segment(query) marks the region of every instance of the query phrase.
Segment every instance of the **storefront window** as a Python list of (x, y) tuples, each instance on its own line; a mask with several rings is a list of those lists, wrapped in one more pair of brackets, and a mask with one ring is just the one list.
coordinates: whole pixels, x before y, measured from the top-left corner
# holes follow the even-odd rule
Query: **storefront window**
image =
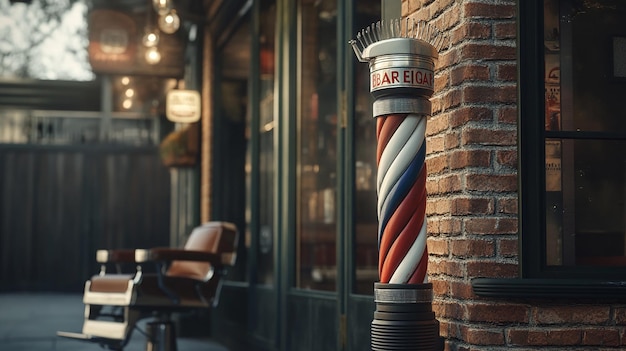
[(544, 0), (544, 58), (545, 114), (540, 117), (544, 128), (545, 162), (545, 262), (548, 267), (626, 266), (626, 157), (623, 151), (626, 146), (626, 106), (623, 102), (626, 91), (626, 3), (621, 1)]
[(337, 146), (337, 74), (336, 70), (337, 30), (337, 6), (334, 0), (300, 0), (301, 28), (299, 63), (299, 93), (300, 97), (298, 133), (298, 210), (297, 263), (297, 287), (307, 289), (336, 290), (336, 244), (337, 228), (336, 224)]
[(275, 0), (261, 1), (259, 50), (260, 103), (259, 112), (260, 123), (258, 132), (259, 136), (259, 199), (260, 203), (258, 207), (259, 215), (259, 239), (257, 257), (258, 284), (272, 284), (274, 279), (273, 274), (274, 266), (273, 253), (275, 229), (274, 222), (274, 203), (275, 189), (274, 185), (276, 168), (275, 163), (274, 137), (275, 139), (274, 96), (275, 28), (276, 6)]

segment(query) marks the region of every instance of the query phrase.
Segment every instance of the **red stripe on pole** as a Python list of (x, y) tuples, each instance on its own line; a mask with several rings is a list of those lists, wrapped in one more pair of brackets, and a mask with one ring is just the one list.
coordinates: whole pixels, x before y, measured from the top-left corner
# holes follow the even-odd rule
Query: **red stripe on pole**
[[(421, 185), (425, 182), (426, 174), (425, 167), (423, 167), (415, 184), (401, 203), (398, 209), (392, 216), (389, 222), (392, 226), (387, 226), (384, 230), (380, 248), (379, 263), (380, 281), (386, 283), (389, 281), (400, 263), (405, 257), (418, 236), (425, 220), (426, 194), (425, 187)], [(401, 228), (396, 223), (395, 217), (399, 212), (404, 217), (408, 211), (411, 215), (409, 222)], [(393, 238), (392, 243), (385, 238)], [(387, 245), (391, 246), (387, 250)]]
[(426, 246), (423, 256), (418, 264), (418, 265), (416, 270), (411, 277), (407, 283), (410, 284), (420, 284), (424, 283), (426, 277), (428, 262), (428, 250)]
[(384, 150), (387, 145), (389, 141), (404, 119), (404, 118), (409, 115), (405, 114), (400, 115), (389, 115), (382, 117), (377, 117), (377, 165), (380, 163), (380, 159)]

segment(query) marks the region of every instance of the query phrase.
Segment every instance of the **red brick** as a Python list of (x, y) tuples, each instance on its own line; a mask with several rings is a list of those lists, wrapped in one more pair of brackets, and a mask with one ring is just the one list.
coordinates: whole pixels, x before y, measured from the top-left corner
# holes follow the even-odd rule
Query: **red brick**
[(445, 139), (444, 135), (438, 134), (440, 135), (429, 137), (426, 144), (426, 153), (430, 155), (430, 154), (444, 151), (445, 149)]
[[(433, 196), (427, 197), (426, 208), (426, 214), (427, 218), (434, 216), (446, 214), (449, 212), (447, 208), (449, 205), (449, 200), (445, 197), (438, 197)], [(429, 223), (433, 221), (430, 219)]]
[(460, 139), (460, 133), (458, 132), (448, 132), (445, 136), (445, 141), (446, 149), (448, 150), (456, 148), (460, 145), (461, 140)]
[(450, 155), (450, 169), (457, 169), (469, 167), (489, 167), (491, 163), (491, 153), (487, 150), (455, 150)]
[(516, 46), (511, 46), (497, 45), (485, 44), (469, 43), (462, 47), (458, 54), (461, 61), (474, 60), (485, 60), (489, 61), (494, 60), (516, 60)]
[(547, 329), (525, 328), (514, 328), (507, 330), (506, 335), (507, 343), (513, 345), (542, 346), (569, 346), (580, 345), (582, 337), (581, 331), (577, 329)]
[(503, 146), (516, 145), (517, 139), (517, 133), (513, 130), (493, 130), (481, 128), (482, 129), (469, 128), (465, 128), (461, 136), (461, 144), (464, 145), (476, 144), (483, 145), (496, 145)]
[[(435, 93), (431, 99), (430, 98), (431, 104), (431, 116), (440, 116), (442, 112), (442, 101), (443, 93)], [(434, 133), (430, 132), (430, 128), (427, 124), (426, 133), (427, 136), (432, 134)]]
[(466, 234), (516, 234), (518, 229), (518, 223), (517, 218), (503, 218), (493, 217), (489, 218), (477, 217), (463, 219)]
[(464, 281), (457, 281), (448, 279), (449, 290), (452, 297), (462, 299), (468, 299), (477, 298), (473, 291), (472, 287), (470, 282)]
[(517, 33), (516, 22), (505, 22), (503, 23), (497, 23), (493, 25), (494, 31), (494, 35), (495, 39), (515, 39)]
[(498, 65), (496, 73), (496, 79), (500, 81), (516, 81), (517, 79), (517, 66), (514, 64), (501, 64), (503, 65)]
[[(460, 50), (453, 48), (444, 52), (440, 55), (435, 68), (438, 71), (446, 69), (456, 64), (460, 61)], [(452, 43), (459, 42), (453, 40)]]
[(472, 191), (485, 191), (508, 192), (517, 191), (517, 176), (515, 175), (480, 174), (468, 174), (466, 177), (466, 189)]
[(489, 67), (485, 65), (467, 64), (469, 65), (460, 66), (453, 68), (450, 73), (450, 84), (453, 86), (463, 83), (471, 81), (484, 81), (489, 80), (490, 76), (489, 71)]
[(490, 329), (471, 327), (465, 326), (461, 326), (460, 330), (462, 339), (466, 342), (475, 345), (502, 345), (504, 342), (504, 333), (502, 329)]
[(462, 88), (463, 94), (462, 101), (466, 103), (503, 103), (508, 104), (517, 102), (517, 89), (515, 85), (504, 85), (496, 86), (492, 85), (482, 86), (473, 86), (465, 86)]
[(429, 119), (427, 123), (426, 135), (429, 136), (440, 133), (449, 129), (450, 125), (449, 120), (449, 116), (446, 114), (440, 114)]
[(460, 235), (462, 228), (462, 220), (458, 218), (453, 218), (449, 217), (445, 218), (439, 220), (439, 233), (443, 234), (452, 235)]
[(450, 336), (450, 327), (451, 323), (449, 323), (446, 321), (439, 321), (439, 335), (442, 337), (446, 338)]
[(470, 261), (466, 263), (467, 269), (467, 273), (469, 277), (474, 278), (480, 277), (493, 278), (508, 278), (517, 277), (519, 274), (519, 267), (517, 264), (507, 263), (503, 263), (492, 261)]
[(446, 301), (437, 300), (433, 302), (432, 306), (436, 316), (440, 318), (462, 319), (464, 313), (463, 309), (463, 305), (456, 301), (450, 301), (446, 300)]
[(523, 305), (509, 304), (498, 304), (476, 303), (466, 303), (464, 306), (465, 311), (464, 320), (471, 322), (505, 323), (527, 323), (529, 315), (528, 307)]
[(445, 111), (451, 108), (456, 107), (461, 105), (463, 98), (463, 94), (461, 90), (451, 90), (451, 91), (444, 93), (444, 94), (441, 98), (441, 107), (442, 111)]
[(448, 72), (442, 73), (438, 73), (442, 71), (436, 70), (435, 73), (436, 73), (434, 83), (434, 91), (436, 92), (440, 92), (447, 88), (449, 88), (450, 82), (450, 75)]
[(448, 239), (443, 239), (431, 237), (427, 239), (427, 245), (429, 254), (434, 255), (443, 256), (447, 256), (449, 253), (448, 243)]
[(579, 345), (581, 342), (582, 334), (580, 330), (576, 329), (560, 329), (550, 330), (550, 328), (547, 332), (548, 340), (549, 338), (550, 345)]
[(466, 215), (489, 214), (494, 214), (494, 200), (491, 198), (464, 198), (456, 198), (452, 200), (451, 205), (451, 215)]
[(506, 336), (507, 344), (512, 345), (545, 345), (547, 342), (547, 332), (540, 330), (530, 330), (527, 328), (513, 328), (506, 331)]
[(495, 244), (493, 240), (454, 239), (456, 240), (450, 240), (450, 252), (453, 256), (461, 258), (472, 257), (493, 257), (495, 253)]
[(499, 197), (496, 201), (496, 212), (503, 214), (518, 214), (518, 197)]
[(483, 107), (478, 107), (464, 106), (451, 111), (449, 121), (451, 127), (454, 127), (466, 124), (467, 122), (474, 121), (489, 121), (493, 119), (493, 112), (491, 109)]
[(497, 121), (500, 123), (517, 125), (517, 107), (503, 106), (498, 109), (497, 116)]
[(498, 255), (502, 257), (517, 257), (519, 253), (518, 238), (513, 238), (515, 239), (500, 239), (499, 242), (499, 246)]
[(615, 317), (614, 317), (616, 325), (626, 325), (626, 307), (615, 307), (614, 309), (614, 313)]
[(518, 161), (518, 154), (516, 150), (503, 150), (499, 151), (496, 151), (496, 160), (499, 165), (504, 166), (508, 168), (517, 169)]
[(448, 290), (449, 286), (447, 282), (448, 281), (436, 279), (429, 279), (429, 281), (432, 285), (433, 290), (433, 294), (436, 296), (448, 295)]
[(464, 9), (464, 16), (466, 19), (473, 18), (504, 19), (507, 18), (515, 18), (516, 13), (515, 4), (498, 4), (476, 3), (470, 2), (465, 4)]
[(467, 39), (487, 39), (491, 38), (492, 29), (489, 23), (468, 22), (463, 25), (461, 29), (463, 36)]
[(440, 173), (445, 170), (449, 167), (448, 163), (449, 163), (447, 154), (437, 154), (426, 159), (426, 163), (428, 172), (428, 174), (436, 174)]
[(447, 259), (440, 259), (436, 260), (430, 260), (429, 263), (430, 272), (434, 274), (444, 274), (449, 276), (458, 277), (463, 277), (465, 269), (465, 264), (464, 262), (445, 260)]
[(608, 322), (610, 317), (610, 306), (595, 306), (577, 305), (569, 306), (553, 306), (537, 307), (533, 309), (533, 317), (538, 324), (558, 324), (569, 323), (592, 324), (604, 324)]
[(441, 194), (447, 194), (451, 193), (458, 192), (462, 189), (461, 184), (461, 178), (459, 174), (447, 174), (439, 178), (437, 182), (438, 186), (437, 191)]
[(584, 329), (582, 332), (582, 344), (592, 346), (607, 346), (614, 347), (620, 345), (620, 331), (618, 328), (604, 327), (597, 327), (599, 328)]

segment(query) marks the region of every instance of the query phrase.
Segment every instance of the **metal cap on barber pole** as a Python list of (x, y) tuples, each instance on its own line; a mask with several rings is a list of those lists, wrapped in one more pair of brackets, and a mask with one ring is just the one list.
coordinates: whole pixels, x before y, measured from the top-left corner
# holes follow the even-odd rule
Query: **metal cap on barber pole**
[(432, 113), (430, 99), (434, 91), (434, 68), (438, 53), (447, 40), (446, 36), (424, 21), (394, 19), (375, 23), (358, 33), (356, 39), (350, 42), (358, 59), (362, 62), (368, 62), (370, 70), (370, 91), (374, 98), (373, 112), (377, 125), (377, 194), (379, 265), (379, 282), (374, 285), (376, 308), (371, 328), (371, 350), (403, 350), (407, 349), (434, 350), (442, 349), (438, 323), (432, 311), (432, 284), (428, 283), (426, 274), (428, 261), (425, 209), (426, 205), (426, 168), (425, 164), (426, 146), (425, 134), (427, 117)]

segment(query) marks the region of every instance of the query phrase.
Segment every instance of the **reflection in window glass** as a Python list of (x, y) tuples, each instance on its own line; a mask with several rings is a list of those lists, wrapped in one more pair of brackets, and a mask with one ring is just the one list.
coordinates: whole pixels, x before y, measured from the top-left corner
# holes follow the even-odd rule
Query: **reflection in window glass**
[(61, 2), (54, 0), (34, 0), (28, 4), (24, 3), (11, 4), (5, 0), (0, 2), (0, 70), (0, 78), (27, 78), (47, 80), (93, 80), (96, 76), (92, 73), (87, 57), (87, 6), (84, 1), (73, 1)]
[(244, 281), (248, 279), (247, 257), (250, 233), (249, 217), (250, 209), (250, 203), (246, 202), (250, 187), (250, 130), (251, 117), (248, 95), (250, 72), (250, 17), (246, 17), (234, 31), (224, 46), (216, 53), (216, 70), (219, 74), (217, 81), (216, 97), (217, 113), (214, 121), (216, 133), (220, 133), (220, 144), (215, 148), (220, 151), (214, 153), (215, 162), (218, 166), (214, 172), (214, 184), (219, 184), (214, 191), (217, 195), (219, 205), (214, 210), (214, 215), (222, 220), (229, 221), (239, 224), (241, 233), (245, 233), (245, 246), (240, 242), (236, 264), (227, 272), (230, 280)]
[(301, 21), (300, 84), (298, 172), (299, 176), (298, 186), (299, 218), (297, 244), (298, 253), (297, 286), (305, 289), (336, 290), (336, 210), (337, 116), (337, 83), (336, 60), (337, 6), (335, 1), (331, 0), (314, 1), (302, 0), (300, 4)]
[(276, 0), (261, 1), (261, 15), (259, 64), (260, 76), (260, 99), (259, 114), (260, 118), (259, 143), (260, 148), (259, 157), (259, 199), (260, 203), (258, 207), (259, 215), (259, 234), (257, 260), (258, 284), (272, 284), (274, 279), (273, 270), (273, 256), (274, 252), (273, 245), (273, 239), (275, 234), (274, 225), (274, 201), (275, 191), (274, 187), (275, 175), (274, 140), (275, 135), (274, 102), (274, 96), (275, 24)]
[(622, 99), (626, 94), (626, 86), (616, 83), (625, 77), (619, 76), (626, 65), (626, 44), (622, 47), (618, 38), (626, 38), (626, 4), (622, 1), (585, 2), (569, 0), (544, 0), (545, 115), (540, 117), (545, 121), (545, 145), (546, 265), (551, 266), (571, 266), (582, 265), (605, 266), (626, 266), (626, 159), (623, 153), (626, 142), (625, 106)]

